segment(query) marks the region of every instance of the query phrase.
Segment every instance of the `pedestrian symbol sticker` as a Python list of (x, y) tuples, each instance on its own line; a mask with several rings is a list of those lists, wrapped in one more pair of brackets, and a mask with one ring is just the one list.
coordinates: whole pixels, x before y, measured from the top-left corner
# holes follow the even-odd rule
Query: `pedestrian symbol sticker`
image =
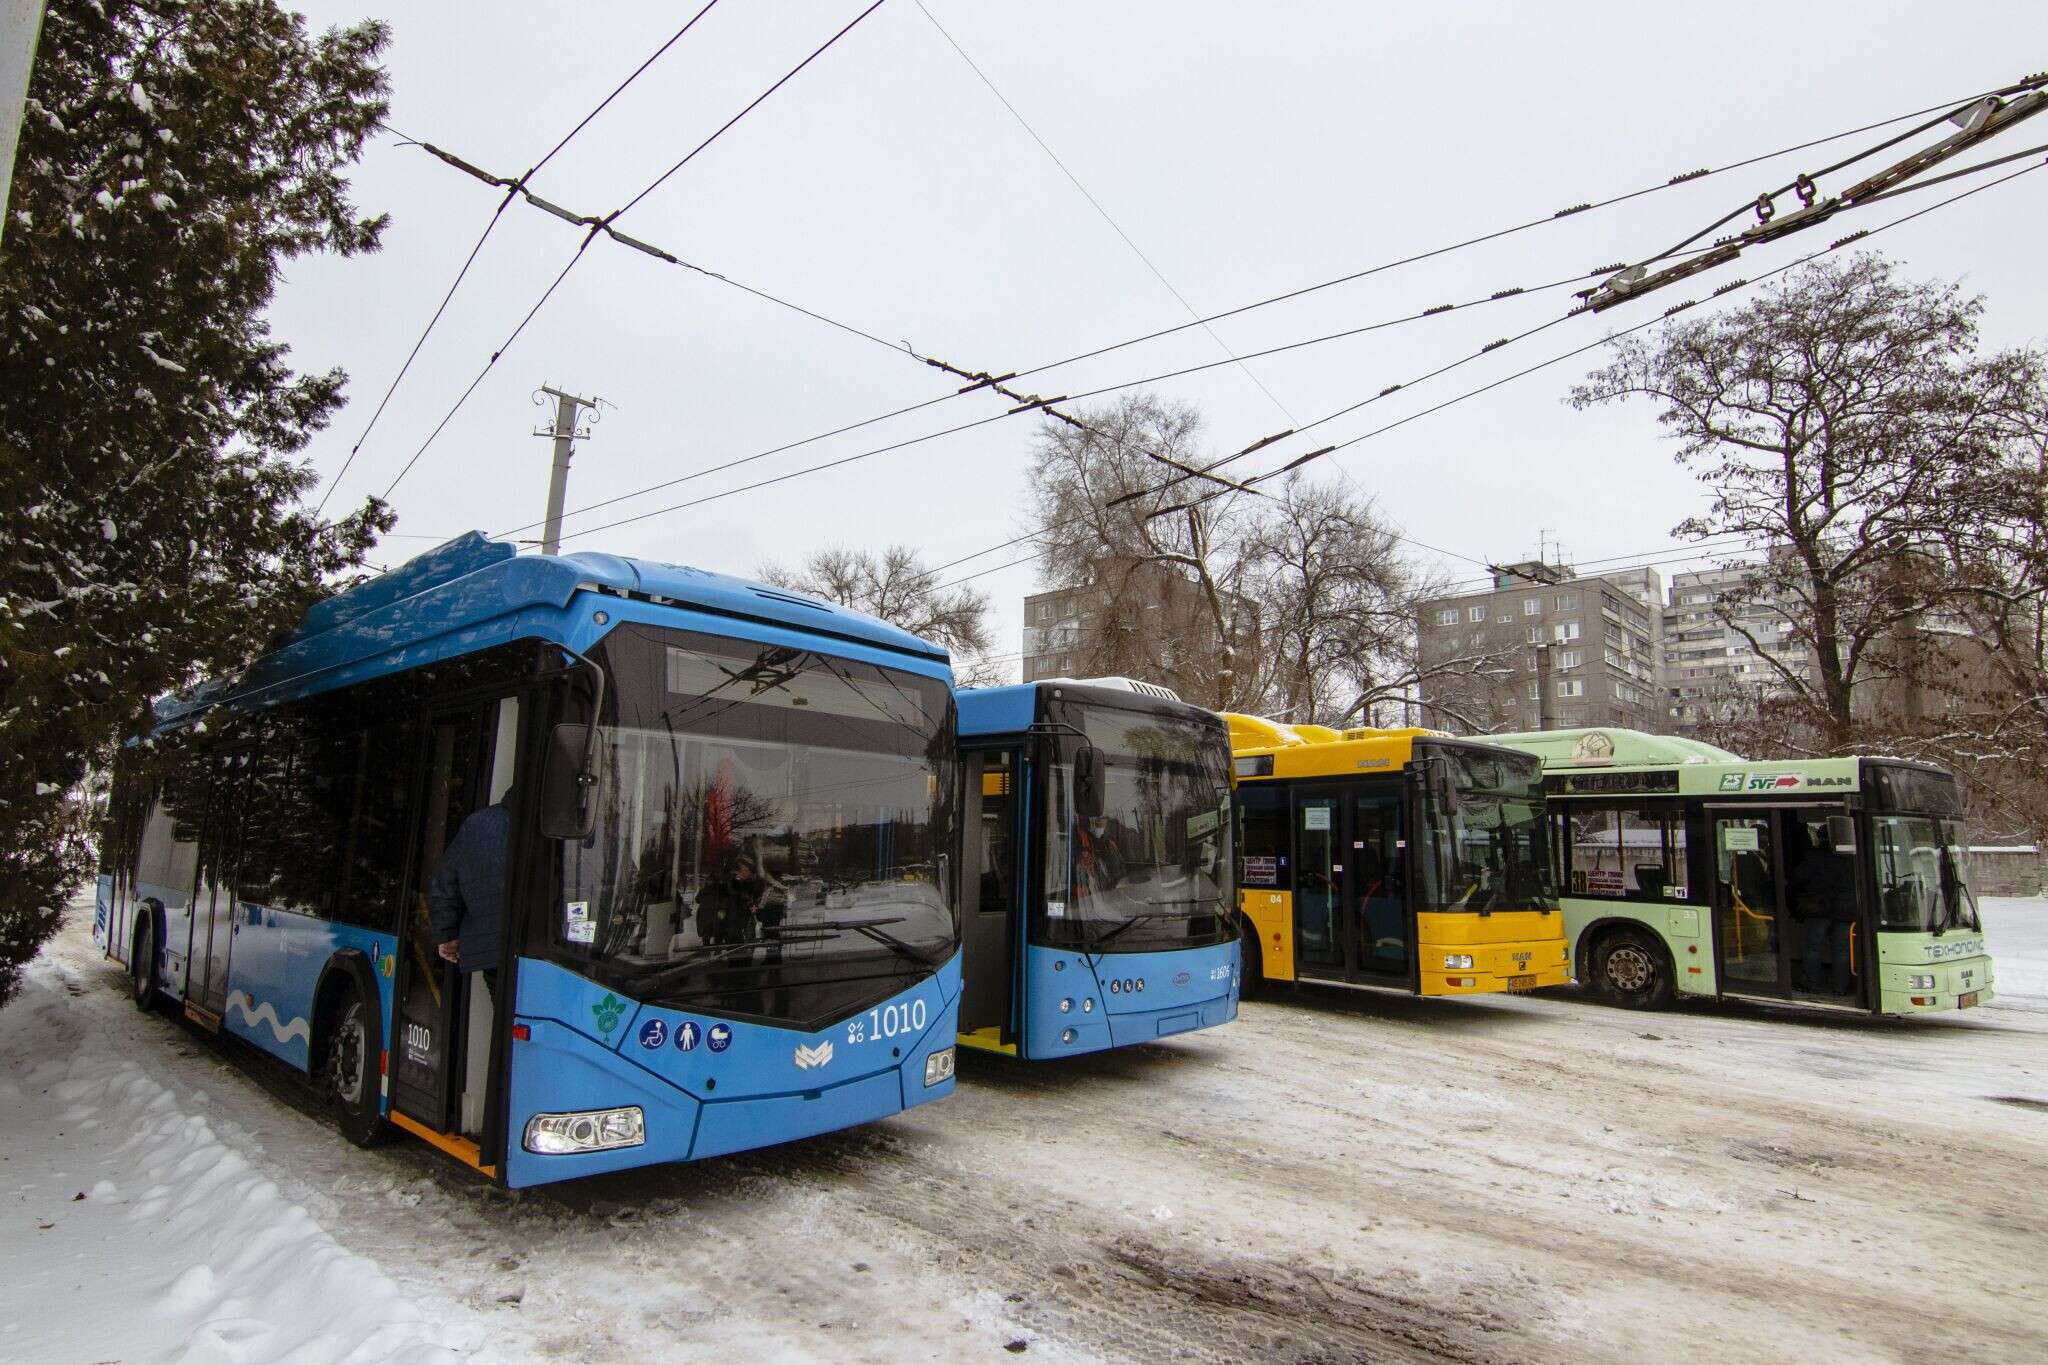
[(677, 1025), (674, 1032), (675, 1047), (680, 1051), (689, 1052), (695, 1049), (699, 1040), (699, 1027), (693, 1021), (685, 1020)]
[(721, 1053), (728, 1048), (732, 1039), (732, 1032), (728, 1025), (720, 1023), (711, 1026), (706, 1035), (706, 1042), (712, 1052)]
[(647, 1021), (639, 1032), (639, 1040), (642, 1047), (649, 1050), (661, 1048), (668, 1039), (668, 1025), (663, 1019), (655, 1018)]

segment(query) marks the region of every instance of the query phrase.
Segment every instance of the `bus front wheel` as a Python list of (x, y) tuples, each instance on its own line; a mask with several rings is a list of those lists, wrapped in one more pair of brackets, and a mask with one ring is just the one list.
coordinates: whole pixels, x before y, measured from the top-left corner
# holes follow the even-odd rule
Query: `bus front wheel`
[(1617, 928), (1602, 937), (1594, 949), (1592, 966), (1594, 979), (1602, 995), (1611, 1002), (1630, 1008), (1655, 1009), (1668, 1005), (1673, 993), (1672, 968), (1662, 945), (1641, 929)]
[(330, 1036), (326, 1041), (321, 1074), (323, 1090), (338, 1110), (342, 1132), (352, 1144), (365, 1147), (373, 1146), (387, 1136), (387, 1125), (379, 1111), (379, 1062), (381, 1039), (377, 1018), (356, 982), (346, 981), (336, 1002)]

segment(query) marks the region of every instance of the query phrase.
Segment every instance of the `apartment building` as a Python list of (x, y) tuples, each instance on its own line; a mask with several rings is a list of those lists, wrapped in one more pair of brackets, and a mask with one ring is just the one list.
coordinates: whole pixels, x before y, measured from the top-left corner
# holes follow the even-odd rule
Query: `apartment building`
[(1580, 576), (1568, 566), (1529, 561), (1500, 567), (1486, 589), (1427, 601), (1419, 607), (1422, 723), (1462, 732), (1591, 726), (1663, 728), (1664, 699), (1658, 671), (1663, 599), (1661, 580), (1652, 568), (1611, 576)]
[(1048, 678), (1074, 676), (1083, 640), (1083, 594), (1080, 590), (1067, 589), (1027, 595), (1024, 600), (1023, 613), (1021, 681), (1027, 682)]
[(1745, 604), (1726, 622), (1716, 602), (1740, 588), (1745, 570), (1719, 568), (1678, 573), (1672, 577), (1669, 605), (1663, 611), (1662, 677), (1668, 724), (1681, 728), (1710, 721), (1720, 709), (1781, 695), (1788, 690), (1784, 676), (1771, 662), (1773, 658), (1805, 680), (1813, 677), (1811, 652), (1794, 637), (1794, 627), (1784, 606), (1767, 602)]
[[(1024, 599), (1021, 680), (1027, 682), (1048, 678), (1117, 675), (1141, 678), (1174, 688), (1186, 696), (1206, 695), (1216, 667), (1215, 627), (1206, 597), (1194, 582), (1163, 566), (1149, 565), (1121, 575), (1114, 595), (1087, 588), (1058, 589), (1029, 595)], [(1251, 605), (1233, 597), (1231, 604), (1248, 618)], [(1243, 647), (1256, 650), (1256, 631)]]

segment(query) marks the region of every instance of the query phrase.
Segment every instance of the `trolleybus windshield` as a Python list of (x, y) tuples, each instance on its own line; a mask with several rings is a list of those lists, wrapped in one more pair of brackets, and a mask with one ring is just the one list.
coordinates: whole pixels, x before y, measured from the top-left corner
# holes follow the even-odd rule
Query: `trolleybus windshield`
[(1068, 701), (1059, 714), (1102, 754), (1103, 798), (1101, 816), (1077, 820), (1072, 791), (1072, 753), (1082, 740), (1066, 732), (1056, 741), (1061, 755), (1047, 784), (1046, 894), (1037, 938), (1046, 945), (1091, 950), (1143, 951), (1203, 946), (1227, 940), (1235, 932), (1229, 917), (1230, 755), (1226, 733), (1221, 727), (1175, 716)]
[(1418, 745), (1418, 756), (1443, 761), (1445, 781), (1425, 783), (1422, 910), (1487, 910), (1556, 908), (1546, 847), (1541, 760), (1534, 756), (1448, 744)]
[(671, 630), (621, 626), (598, 652), (610, 680), (597, 769), (595, 831), (588, 840), (563, 844), (551, 942), (557, 959), (642, 1001), (767, 1018), (809, 1027), (895, 993), (943, 963), (958, 946), (950, 865), (954, 773), (951, 694), (941, 681), (798, 648), (774, 647)]

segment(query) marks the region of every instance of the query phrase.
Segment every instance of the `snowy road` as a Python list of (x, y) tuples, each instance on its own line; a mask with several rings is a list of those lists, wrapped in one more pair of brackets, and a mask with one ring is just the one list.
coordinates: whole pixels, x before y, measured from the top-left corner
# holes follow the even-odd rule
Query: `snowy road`
[(304, 1358), (1004, 1358), (1005, 1348), (1051, 1359), (2037, 1359), (2048, 1357), (2048, 1202), (2048, 902), (1994, 902), (1986, 930), (2000, 962), (2001, 1002), (1970, 1015), (1892, 1025), (1707, 1006), (1643, 1016), (1562, 998), (1453, 1002), (1323, 995), (1250, 1002), (1234, 1026), (1170, 1044), (1034, 1068), (965, 1056), (955, 1098), (868, 1128), (761, 1153), (506, 1197), (409, 1142), (366, 1154), (350, 1148), (261, 1061), (234, 1062), (169, 1019), (140, 1016), (78, 929), (38, 962), (23, 999), (0, 1016), (1, 1284), (32, 1284), (33, 1301), (0, 1305), (0, 1358), (266, 1360), (295, 1345)]

